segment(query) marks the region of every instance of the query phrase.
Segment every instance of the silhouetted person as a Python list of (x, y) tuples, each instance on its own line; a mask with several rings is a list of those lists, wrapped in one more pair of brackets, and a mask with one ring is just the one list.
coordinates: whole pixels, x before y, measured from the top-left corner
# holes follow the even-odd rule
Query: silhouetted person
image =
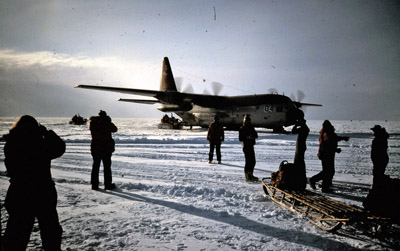
[(8, 176), (10, 177), (10, 183), (5, 202), (5, 206), (9, 215), (4, 239), (4, 250), (25, 250), (29, 241), (31, 232), (36, 218), (39, 225), (43, 248), (46, 250), (61, 250), (61, 244), (62, 228), (59, 223), (58, 213), (56, 209), (57, 201), (57, 194), (50, 170), (51, 166), (51, 160), (60, 157), (65, 151), (65, 143), (57, 134), (41, 125), (32, 116), (24, 115), (19, 118), (15, 123), (8, 134), (4, 136), (6, 142), (4, 147), (5, 161)]
[(115, 143), (113, 139), (111, 134), (117, 131), (117, 127), (112, 123), (111, 118), (107, 115), (105, 111), (100, 110), (99, 116), (94, 116), (90, 118), (90, 129), (92, 137), (91, 146), (91, 154), (93, 158), (93, 163), (91, 175), (91, 184), (93, 190), (97, 190), (99, 185), (99, 170), (101, 162), (103, 162), (104, 180), (105, 189), (111, 190), (116, 188), (115, 184), (112, 183), (111, 160), (111, 156), (115, 149)]
[(254, 150), (254, 146), (256, 142), (256, 138), (258, 138), (258, 135), (253, 126), (251, 123), (250, 115), (249, 117), (248, 115), (244, 117), (243, 126), (240, 127), (239, 132), (239, 140), (242, 142), (243, 150), (245, 157), (245, 169), (244, 167), (245, 177), (246, 181), (258, 181), (258, 178), (253, 175), (254, 168), (256, 163), (255, 153)]
[(388, 140), (389, 136), (384, 127), (383, 129), (380, 125), (376, 125), (371, 129), (374, 133), (375, 137), (372, 142), (371, 151), (371, 159), (373, 163), (373, 185), (377, 185), (379, 183), (383, 180), (386, 167), (389, 161), (389, 157), (387, 152), (388, 146)]
[(319, 143), (319, 147), (318, 156), (322, 163), (322, 171), (316, 175), (310, 178), (309, 182), (311, 187), (315, 190), (315, 183), (322, 179), (322, 192), (332, 192), (332, 189), (330, 187), (332, 184), (332, 180), (335, 173), (334, 161), (336, 153), (340, 153), (341, 149), (337, 147), (339, 141), (343, 140), (348, 141), (350, 137), (340, 137), (335, 133), (335, 129), (329, 121), (325, 120), (323, 123), (323, 127), (320, 132)]
[(214, 148), (216, 149), (216, 152), (218, 164), (221, 164), (221, 153), (220, 148), (221, 150), (221, 144), (224, 140), (224, 130), (222, 126), (220, 125), (219, 121), (219, 117), (217, 114), (214, 118), (214, 122), (209, 126), (207, 136), (207, 141), (208, 139), (210, 145), (209, 158), (209, 163), (212, 163), (213, 158)]
[(294, 165), (296, 169), (296, 175), (298, 180), (298, 184), (301, 184), (301, 190), (305, 189), (307, 181), (306, 176), (305, 153), (306, 149), (307, 149), (306, 145), (306, 141), (310, 130), (308, 127), (304, 118), (300, 118), (296, 123), (292, 129), (292, 134), (297, 134), (296, 147), (296, 151), (294, 161)]

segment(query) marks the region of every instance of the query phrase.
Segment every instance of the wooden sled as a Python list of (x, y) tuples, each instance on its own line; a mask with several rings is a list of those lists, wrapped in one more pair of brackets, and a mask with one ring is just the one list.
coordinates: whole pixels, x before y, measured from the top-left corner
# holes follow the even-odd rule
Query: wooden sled
[(325, 231), (333, 232), (341, 228), (342, 224), (347, 224), (355, 222), (378, 221), (391, 221), (387, 218), (382, 218), (371, 215), (362, 209), (352, 206), (317, 193), (306, 190), (301, 192), (289, 191), (283, 190), (269, 184), (270, 178), (263, 178), (262, 181), (263, 190), (272, 200), (280, 206), (293, 212), (303, 215), (313, 224)]

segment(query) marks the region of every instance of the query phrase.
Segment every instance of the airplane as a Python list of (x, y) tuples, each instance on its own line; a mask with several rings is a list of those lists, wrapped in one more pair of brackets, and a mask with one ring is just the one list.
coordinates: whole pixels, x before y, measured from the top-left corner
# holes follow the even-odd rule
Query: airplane
[(298, 101), (294, 101), (290, 98), (284, 95), (276, 94), (258, 94), (252, 95), (222, 96), (206, 94), (199, 94), (180, 92), (177, 89), (168, 57), (164, 57), (162, 65), (162, 70), (160, 87), (160, 91), (152, 90), (90, 85), (78, 85), (74, 88), (78, 88), (123, 93), (128, 94), (146, 96), (154, 99), (119, 99), (119, 101), (146, 104), (162, 104), (157, 109), (163, 112), (168, 113), (173, 112), (179, 116), (185, 126), (199, 126), (206, 128), (213, 122), (216, 115), (220, 117), (220, 124), (228, 129), (239, 129), (243, 122), (244, 116), (249, 115), (251, 119), (253, 126), (262, 128), (273, 129), (274, 133), (284, 131), (283, 127), (294, 125), (298, 118), (304, 118), (304, 113), (300, 108), (304, 106), (323, 106), (319, 104), (302, 103)]

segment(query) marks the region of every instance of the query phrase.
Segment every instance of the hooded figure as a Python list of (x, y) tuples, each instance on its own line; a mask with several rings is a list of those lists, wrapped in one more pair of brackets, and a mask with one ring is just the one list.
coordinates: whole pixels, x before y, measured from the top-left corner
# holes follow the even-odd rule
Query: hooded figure
[(254, 146), (256, 142), (256, 138), (258, 138), (258, 135), (253, 126), (251, 123), (251, 118), (247, 114), (244, 118), (243, 122), (243, 126), (240, 127), (239, 132), (239, 141), (241, 141), (242, 142), (243, 150), (245, 157), (245, 169), (244, 167), (245, 177), (246, 181), (258, 181), (258, 177), (254, 177), (253, 173), (256, 162), (255, 154), (254, 150)]
[(389, 162), (389, 157), (387, 152), (388, 146), (388, 141), (389, 135), (383, 127), (376, 125), (371, 129), (374, 133), (375, 137), (372, 142), (371, 149), (371, 159), (373, 163), (373, 183), (375, 184), (380, 181), (381, 181), (384, 176), (385, 171), (386, 167)]
[(397, 199), (400, 193), (400, 180), (391, 178), (391, 177), (384, 174), (387, 165), (389, 161), (389, 157), (387, 152), (389, 135), (384, 128), (376, 124), (371, 130), (373, 131), (375, 137), (372, 142), (371, 149), (371, 159), (373, 163), (373, 184), (368, 194), (363, 203), (364, 208), (377, 216), (388, 217), (395, 223), (400, 224), (400, 200)]
[(305, 153), (306, 149), (307, 149), (306, 145), (306, 141), (310, 130), (308, 127), (304, 118), (300, 118), (296, 123), (292, 129), (292, 133), (297, 135), (296, 146), (296, 150), (294, 160), (294, 165), (296, 169), (296, 175), (298, 178), (298, 184), (301, 184), (301, 190), (305, 189), (307, 181), (306, 176)]
[(209, 126), (207, 136), (207, 141), (208, 139), (210, 145), (209, 158), (209, 163), (212, 163), (213, 158), (214, 148), (216, 148), (216, 152), (218, 164), (221, 164), (221, 154), (220, 147), (221, 149), (221, 144), (224, 140), (224, 130), (222, 126), (220, 125), (219, 121), (219, 117), (217, 114), (214, 118), (214, 122)]
[(65, 151), (65, 143), (57, 134), (41, 125), (32, 116), (24, 115), (17, 120), (8, 134), (3, 136), (6, 142), (4, 147), (5, 161), (8, 176), (10, 177), (10, 183), (5, 202), (5, 206), (8, 212), (9, 216), (4, 238), (4, 246), (5, 250), (25, 250), (29, 241), (30, 235), (36, 218), (39, 225), (43, 248), (46, 250), (61, 250), (61, 243), (62, 229), (59, 223), (58, 214), (56, 209), (57, 201), (57, 194), (50, 170), (51, 166), (51, 160), (60, 157)]
[(323, 122), (323, 127), (320, 131), (318, 157), (322, 163), (322, 171), (316, 175), (310, 178), (309, 182), (311, 187), (315, 190), (315, 184), (317, 181), (322, 180), (322, 192), (332, 192), (330, 186), (332, 186), (332, 180), (334, 176), (335, 172), (334, 161), (336, 152), (340, 154), (341, 150), (338, 146), (338, 142), (342, 140), (348, 141), (350, 137), (340, 137), (335, 133), (335, 129), (332, 125), (328, 119)]
[(111, 156), (115, 149), (115, 143), (112, 137), (112, 133), (117, 132), (117, 127), (111, 122), (111, 118), (107, 115), (105, 111), (100, 110), (99, 116), (91, 117), (90, 120), (90, 129), (92, 137), (91, 144), (91, 154), (93, 159), (93, 163), (91, 175), (91, 184), (93, 190), (97, 190), (99, 183), (99, 170), (101, 162), (103, 162), (104, 180), (105, 189), (109, 189), (110, 190), (115, 189), (115, 184), (112, 183), (111, 162)]

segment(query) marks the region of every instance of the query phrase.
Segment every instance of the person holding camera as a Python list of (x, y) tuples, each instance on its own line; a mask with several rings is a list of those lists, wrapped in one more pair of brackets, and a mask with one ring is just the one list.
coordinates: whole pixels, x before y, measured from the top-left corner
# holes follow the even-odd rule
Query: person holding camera
[(111, 134), (118, 131), (116, 126), (112, 122), (110, 118), (105, 111), (100, 110), (99, 116), (92, 116), (90, 119), (90, 123), (89, 127), (91, 134), (92, 138), (91, 143), (91, 153), (93, 160), (92, 170), (91, 175), (91, 184), (93, 190), (98, 190), (99, 186), (99, 172), (101, 161), (103, 162), (104, 180), (104, 185), (106, 190), (112, 190), (116, 188), (115, 184), (112, 183), (111, 160), (112, 153), (115, 151), (115, 143), (113, 139)]
[(7, 174), (10, 178), (10, 185), (8, 189), (5, 201), (5, 207), (9, 215), (4, 238), (4, 250), (25, 250), (36, 218), (38, 222), (44, 250), (61, 250), (61, 244), (62, 228), (60, 225), (58, 215), (56, 208), (57, 202), (57, 192), (51, 174), (51, 160), (59, 157), (63, 155), (65, 151), (65, 143), (53, 130), (48, 130), (37, 122), (32, 116), (24, 115), (17, 120), (10, 130), (9, 134), (3, 136), (6, 142), (4, 147), (5, 163)]

